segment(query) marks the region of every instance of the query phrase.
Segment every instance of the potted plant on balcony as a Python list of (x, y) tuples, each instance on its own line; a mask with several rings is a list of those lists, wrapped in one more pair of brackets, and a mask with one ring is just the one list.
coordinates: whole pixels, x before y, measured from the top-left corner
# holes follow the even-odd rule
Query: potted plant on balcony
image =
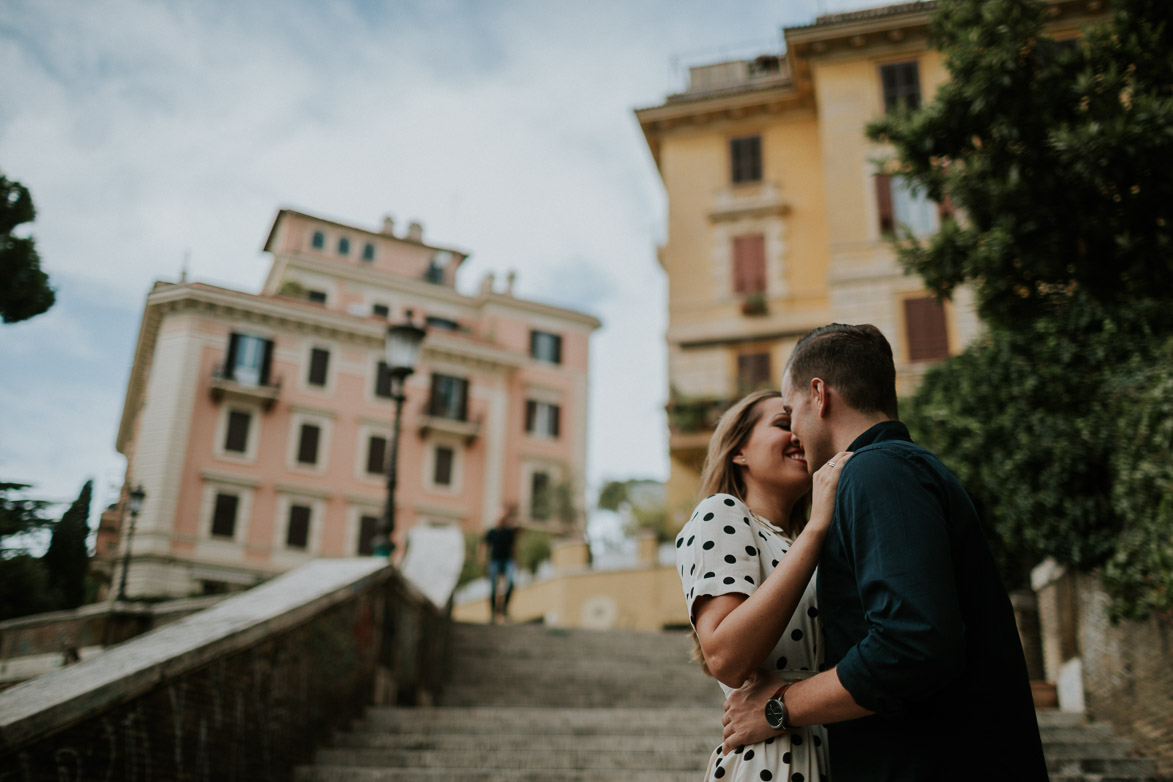
[(741, 305), (741, 310), (744, 315), (751, 316), (760, 316), (768, 314), (768, 308), (764, 292), (750, 292), (745, 295)]

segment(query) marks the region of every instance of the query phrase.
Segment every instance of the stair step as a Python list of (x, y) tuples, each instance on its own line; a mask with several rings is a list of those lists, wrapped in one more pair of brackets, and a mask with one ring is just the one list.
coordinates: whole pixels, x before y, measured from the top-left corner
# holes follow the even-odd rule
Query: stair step
[(461, 723), (461, 733), (468, 735), (494, 734), (507, 727), (509, 733), (582, 736), (620, 734), (644, 736), (706, 736), (720, 733), (720, 709), (715, 710), (711, 707), (686, 707), (668, 710), (653, 708), (538, 708), (531, 707), (407, 708), (371, 708), (354, 728), (362, 732), (395, 731), (406, 733), (421, 733), (450, 732), (454, 723)]
[[(480, 769), (545, 769), (551, 771), (588, 770), (704, 771), (710, 752), (680, 753), (666, 751), (591, 751), (575, 750), (559, 752), (533, 749), (516, 751), (502, 750), (407, 750), (343, 748), (319, 750), (316, 757), (317, 762), (334, 766), (351, 765), (365, 767)], [(539, 736), (534, 743), (542, 743)]]
[[(346, 766), (314, 766), (297, 768), (294, 778), (295, 782), (549, 782), (554, 779), (570, 782), (615, 782), (616, 772), (608, 770), (561, 770), (554, 776), (547, 770), (489, 769), (472, 770), (464, 769), (381, 769)], [(624, 771), (622, 778), (627, 782), (695, 782), (702, 775), (697, 771), (633, 771)]]
[[(638, 752), (648, 747), (647, 735), (606, 733), (582, 734), (544, 734), (539, 737), (530, 732), (461, 735), (456, 723), (449, 732), (415, 733), (400, 733), (352, 731), (338, 736), (332, 743), (333, 748), (451, 751), (463, 750), (474, 751), (500, 750), (507, 751), (533, 751), (539, 742), (543, 751)], [(664, 735), (655, 737), (655, 746), (660, 751), (700, 754), (706, 758), (720, 742), (721, 733), (719, 724), (707, 734), (690, 736)]]
[(1154, 775), (1157, 769), (1156, 760), (1149, 758), (1106, 758), (1094, 757), (1072, 758), (1053, 758), (1048, 755), (1047, 760), (1048, 771), (1053, 774), (1066, 775), (1090, 774), (1101, 775), (1109, 775), (1114, 778), (1123, 776), (1142, 777)]

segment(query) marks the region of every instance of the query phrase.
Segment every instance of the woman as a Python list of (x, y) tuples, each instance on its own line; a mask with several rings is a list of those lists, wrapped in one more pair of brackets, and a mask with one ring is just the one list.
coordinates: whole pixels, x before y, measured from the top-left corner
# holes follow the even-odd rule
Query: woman
[[(789, 681), (814, 674), (821, 663), (819, 626), (812, 579), (823, 540), (832, 518), (839, 469), (850, 454), (840, 453), (815, 474), (810, 520), (802, 527), (806, 496), (813, 486), (801, 446), (791, 439), (788, 416), (777, 391), (758, 391), (739, 401), (722, 416), (710, 443), (701, 483), (703, 499), (676, 540), (678, 565), (690, 617), (707, 670), (718, 679), (727, 695), (763, 669)], [(722, 755), (720, 747), (712, 754), (706, 780), (818, 780), (829, 778), (824, 729), (815, 725)]]

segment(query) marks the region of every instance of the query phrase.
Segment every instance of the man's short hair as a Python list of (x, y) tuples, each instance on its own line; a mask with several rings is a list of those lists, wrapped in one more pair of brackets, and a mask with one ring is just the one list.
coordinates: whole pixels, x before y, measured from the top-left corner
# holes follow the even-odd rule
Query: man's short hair
[(867, 413), (882, 413), (893, 419), (898, 418), (893, 354), (889, 342), (879, 330), (871, 324), (851, 325), (834, 323), (812, 330), (798, 342), (787, 364), (791, 382), (799, 390), (805, 389), (814, 377), (820, 378), (837, 391), (852, 408)]

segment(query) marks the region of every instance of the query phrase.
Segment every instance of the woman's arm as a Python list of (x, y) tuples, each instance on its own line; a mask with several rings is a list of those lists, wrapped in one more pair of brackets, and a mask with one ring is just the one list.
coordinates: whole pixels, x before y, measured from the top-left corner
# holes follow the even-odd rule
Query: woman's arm
[[(738, 687), (760, 667), (787, 627), (816, 566), (824, 538), (832, 519), (839, 471), (825, 464), (814, 476), (811, 519), (776, 568), (752, 595), (731, 594), (699, 597), (694, 604), (696, 632), (708, 667), (716, 678), (730, 687)], [(840, 466), (851, 454), (842, 452), (831, 460)]]

